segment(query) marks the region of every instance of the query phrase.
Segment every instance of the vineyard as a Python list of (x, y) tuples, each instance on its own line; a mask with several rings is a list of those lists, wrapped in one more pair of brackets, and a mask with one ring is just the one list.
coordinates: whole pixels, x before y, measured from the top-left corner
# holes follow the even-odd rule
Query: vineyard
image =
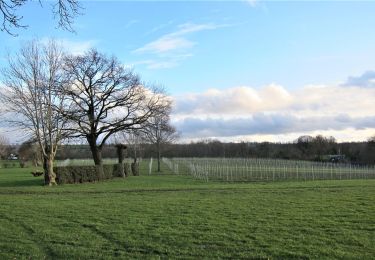
[(163, 158), (163, 162), (167, 164), (170, 169), (176, 174), (188, 174), (197, 179), (234, 182), (239, 181), (270, 181), (293, 180), (307, 181), (308, 180), (327, 180), (362, 179), (375, 179), (375, 170), (374, 166), (367, 166), (347, 164), (320, 162), (302, 161), (249, 158), (243, 159), (213, 158)]

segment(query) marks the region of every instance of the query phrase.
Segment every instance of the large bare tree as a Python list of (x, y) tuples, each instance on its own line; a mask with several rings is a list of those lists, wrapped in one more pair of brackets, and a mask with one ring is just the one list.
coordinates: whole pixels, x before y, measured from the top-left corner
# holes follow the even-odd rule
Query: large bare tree
[[(31, 0), (0, 0), (0, 16), (2, 16), (1, 32), (2, 30), (13, 36), (18, 36), (13, 31), (14, 29), (21, 28), (25, 28), (28, 26), (21, 23), (23, 17), (18, 14), (18, 9), (23, 6), (28, 2), (31, 2)], [(58, 26), (66, 30), (70, 31), (74, 31), (72, 27), (73, 21), (74, 23), (74, 18), (78, 15), (81, 8), (77, 0), (56, 0), (52, 6), (52, 11), (55, 17), (58, 21)], [(39, 0), (39, 3), (42, 7), (42, 0)]]
[(55, 177), (53, 170), (53, 163), (58, 146), (63, 137), (63, 128), (65, 120), (57, 108), (61, 108), (64, 103), (64, 96), (56, 91), (63, 84), (62, 69), (63, 53), (61, 47), (53, 41), (43, 44), (36, 41), (32, 41), (24, 46), (16, 55), (8, 58), (8, 67), (2, 70), (4, 88), (0, 97), (7, 113), (9, 114), (8, 121), (13, 125), (27, 131), (38, 144), (43, 155), (43, 164), (46, 184), (56, 184)]
[(64, 116), (69, 119), (71, 124), (68, 130), (75, 131), (75, 137), (80, 138), (86, 138), (90, 147), (95, 164), (101, 174), (103, 169), (102, 164), (102, 149), (107, 140), (114, 134), (118, 132), (138, 128), (151, 117), (159, 113), (164, 105), (162, 101), (165, 96), (141, 85), (139, 78), (130, 70), (125, 69), (123, 65), (114, 57), (109, 57), (93, 49), (83, 55), (67, 57), (65, 61), (65, 71), (71, 84), (67, 87), (63, 89), (64, 93), (69, 99), (72, 105), (70, 109), (64, 111)]
[(158, 167), (158, 172), (160, 172), (160, 165), (161, 155), (162, 149), (164, 144), (170, 143), (174, 141), (178, 138), (178, 134), (176, 130), (170, 123), (171, 103), (169, 100), (165, 100), (164, 106), (162, 111), (163, 112), (149, 118), (142, 130), (144, 136), (145, 136), (146, 140), (155, 145), (157, 155)]

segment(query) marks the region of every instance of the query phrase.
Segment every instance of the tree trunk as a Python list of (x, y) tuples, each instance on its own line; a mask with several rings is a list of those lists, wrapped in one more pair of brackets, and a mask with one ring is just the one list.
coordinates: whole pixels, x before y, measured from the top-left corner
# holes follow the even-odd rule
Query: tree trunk
[(87, 138), (90, 148), (93, 158), (97, 171), (98, 176), (99, 180), (100, 180), (104, 178), (104, 173), (102, 159), (101, 148), (96, 145), (96, 139), (94, 138), (89, 138), (89, 137)]
[(126, 177), (124, 166), (123, 159), (124, 161), (124, 150), (125, 148), (121, 145), (119, 145), (115, 148), (117, 148), (118, 159), (119, 175), (123, 177)]
[(160, 147), (160, 143), (157, 143), (157, 156), (158, 166), (157, 171), (160, 172), (161, 172), (160, 165), (161, 156)]
[(45, 185), (50, 185), (48, 186), (57, 185), (56, 180), (56, 175), (53, 170), (53, 158), (50, 154), (49, 156), (44, 156), (44, 160), (43, 164), (44, 172)]

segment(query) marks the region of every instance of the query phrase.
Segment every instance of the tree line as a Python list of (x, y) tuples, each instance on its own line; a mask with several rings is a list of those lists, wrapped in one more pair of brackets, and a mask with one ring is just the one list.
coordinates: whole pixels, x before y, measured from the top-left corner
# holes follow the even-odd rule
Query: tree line
[[(333, 137), (326, 137), (319, 135), (315, 137), (307, 136), (302, 136), (293, 142), (287, 143), (257, 142), (241, 142), (237, 143), (227, 142), (222, 142), (218, 140), (205, 140), (183, 144), (169, 144), (164, 152), (164, 156), (169, 157), (232, 157), (245, 158), (249, 157), (254, 158), (269, 158), (295, 160), (324, 161), (338, 162), (358, 164), (375, 164), (375, 138), (371, 138), (365, 142), (351, 142), (337, 143)], [(145, 155), (150, 157), (152, 149), (146, 150)]]
[[(228, 158), (266, 158), (296, 160), (322, 161), (374, 165), (375, 163), (375, 138), (371, 138), (366, 142), (351, 142), (337, 143), (334, 138), (319, 135), (315, 137), (307, 136), (302, 136), (293, 142), (288, 143), (254, 142), (241, 142), (237, 143), (229, 142), (222, 142), (218, 140), (205, 140), (181, 144), (182, 143), (162, 142), (160, 145), (161, 149), (158, 151), (156, 145), (149, 142), (147, 143), (140, 139), (135, 143), (129, 143), (127, 153), (127, 157), (134, 159), (141, 157), (145, 158), (156, 157), (162, 152), (163, 156), (168, 157), (196, 157), (200, 158), (205, 157)], [(88, 145), (63, 145), (57, 154), (56, 158), (60, 160), (71, 159), (85, 159), (92, 158)], [(106, 145), (103, 149), (102, 154), (104, 158), (116, 158), (116, 148), (112, 145)], [(31, 150), (27, 144), (23, 144), (19, 149), (21, 156), (24, 151), (29, 151), (28, 155), (31, 161), (35, 156), (35, 150)], [(26, 149), (21, 149), (24, 145)]]

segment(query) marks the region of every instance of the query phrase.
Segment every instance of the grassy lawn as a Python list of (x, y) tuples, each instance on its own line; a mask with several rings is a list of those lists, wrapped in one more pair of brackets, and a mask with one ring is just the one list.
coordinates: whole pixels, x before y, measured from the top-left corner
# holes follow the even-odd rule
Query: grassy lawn
[(231, 183), (207, 182), (192, 179), (188, 176), (176, 176), (163, 169), (164, 174), (148, 176), (145, 162), (141, 176), (95, 183), (41, 187), (42, 177), (35, 178), (29, 173), (31, 169), (0, 169), (0, 259), (60, 259), (157, 258), (285, 258), (314, 259), (331, 258), (364, 259), (375, 258), (375, 180), (284, 182)]

